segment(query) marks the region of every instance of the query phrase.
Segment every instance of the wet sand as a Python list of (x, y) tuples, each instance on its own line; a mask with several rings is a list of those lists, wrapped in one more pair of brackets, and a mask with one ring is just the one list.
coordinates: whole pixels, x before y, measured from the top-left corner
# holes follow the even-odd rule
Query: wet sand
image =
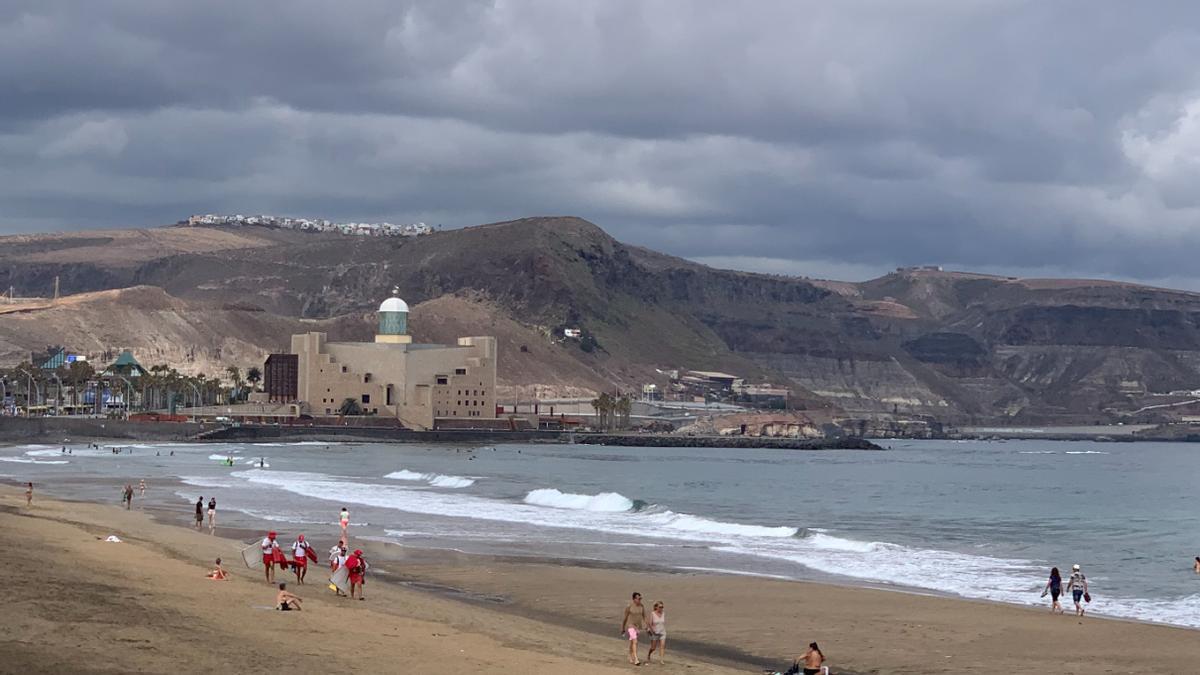
[[(6, 609), (0, 616), (0, 670), (7, 672), (256, 672), (292, 667), (350, 672), (493, 673), (605, 673), (630, 671), (618, 633), (621, 609), (633, 589), (667, 604), (668, 664), (649, 666), (650, 672), (743, 673), (782, 667), (787, 657), (812, 639), (820, 642), (835, 673), (1194, 673), (1200, 658), (1200, 632), (1115, 620), (1053, 616), (1043, 610), (895, 592), (713, 574), (654, 571), (653, 561), (630, 559), (630, 569), (417, 550), (359, 541), (374, 564), (364, 603), (335, 597), (323, 587), (324, 565), (311, 567), (309, 585), (288, 587), (306, 600), (302, 614), (273, 612), (274, 589), (240, 562), (240, 532), (219, 530), (217, 538), (185, 528), (187, 513), (126, 511), (114, 506), (38, 499), (29, 511), (18, 489), (0, 490), (0, 561), (11, 575), (1, 592)], [(235, 577), (229, 582), (210, 582), (203, 575), (218, 554)], [(309, 537), (323, 555), (337, 533), (309, 531)], [(121, 545), (101, 541), (109, 533), (123, 538)], [(292, 532), (281, 532), (281, 540), (290, 545)]]

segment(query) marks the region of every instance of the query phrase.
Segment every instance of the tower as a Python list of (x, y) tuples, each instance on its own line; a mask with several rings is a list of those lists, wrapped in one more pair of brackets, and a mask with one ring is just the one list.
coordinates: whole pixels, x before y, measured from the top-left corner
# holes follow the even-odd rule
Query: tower
[(380, 306), (377, 314), (379, 325), (375, 339), (375, 343), (405, 344), (411, 343), (412, 339), (407, 330), (408, 313), (409, 309), (407, 303), (399, 297), (399, 288), (394, 288), (392, 296), (384, 301)]

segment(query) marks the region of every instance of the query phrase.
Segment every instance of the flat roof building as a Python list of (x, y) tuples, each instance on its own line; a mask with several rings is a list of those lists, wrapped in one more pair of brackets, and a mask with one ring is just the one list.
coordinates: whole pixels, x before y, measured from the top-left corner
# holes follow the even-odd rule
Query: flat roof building
[(462, 420), (490, 420), (496, 419), (496, 341), (494, 337), (460, 337), (454, 345), (414, 344), (408, 332), (408, 305), (396, 294), (381, 304), (378, 313), (379, 327), (374, 342), (329, 342), (325, 333), (313, 332), (292, 336), (291, 353), (296, 356), (296, 396), (305, 412), (314, 416), (335, 416), (347, 409), (354, 409), (362, 414), (393, 417), (406, 427), (417, 429), (435, 429), (439, 419), (460, 421), (454, 426), (463, 426)]

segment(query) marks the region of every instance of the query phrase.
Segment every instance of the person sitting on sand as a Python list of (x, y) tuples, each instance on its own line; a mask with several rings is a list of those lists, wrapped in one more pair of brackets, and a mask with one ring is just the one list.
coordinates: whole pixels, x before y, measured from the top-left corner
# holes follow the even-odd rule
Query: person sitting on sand
[(622, 635), (627, 638), (629, 645), (629, 651), (628, 658), (630, 663), (634, 665), (641, 665), (638, 655), (638, 639), (639, 631), (645, 631), (646, 617), (645, 609), (642, 603), (642, 595), (637, 592), (633, 592), (631, 602), (625, 609), (621, 629)]
[[(32, 507), (33, 489), (33, 483), (28, 481), (25, 494), (27, 502), (27, 507)], [(1196, 560), (1200, 561), (1200, 557)], [(1197, 563), (1200, 565), (1200, 562)]]
[(281, 611), (302, 611), (301, 603), (301, 599), (286, 590), (286, 583), (278, 583), (279, 591), (277, 595), (277, 609)]
[(656, 650), (660, 653), (659, 665), (664, 664), (666, 635), (664, 602), (656, 600), (648, 621), (648, 637), (650, 644), (646, 662), (652, 662), (652, 655)]
[(218, 557), (215, 561), (215, 568), (206, 575), (209, 578), (216, 580), (228, 580), (228, 573), (222, 568), (222, 559)]
[(1072, 593), (1076, 611), (1076, 615), (1082, 617), (1085, 611), (1081, 603), (1081, 598), (1090, 603), (1090, 595), (1088, 591), (1088, 585), (1086, 577), (1081, 571), (1080, 565), (1076, 564), (1072, 567), (1073, 571), (1068, 583), (1067, 587)]
[(802, 655), (796, 658), (792, 667), (787, 673), (801, 673), (804, 675), (820, 675), (828, 672), (828, 668), (823, 666), (825, 658), (816, 642), (811, 642), (807, 651)]

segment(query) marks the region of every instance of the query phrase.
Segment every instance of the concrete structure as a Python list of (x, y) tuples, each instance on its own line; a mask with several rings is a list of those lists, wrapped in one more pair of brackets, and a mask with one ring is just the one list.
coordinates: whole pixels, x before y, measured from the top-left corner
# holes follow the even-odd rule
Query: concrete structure
[(354, 400), (364, 415), (392, 416), (405, 426), (414, 429), (436, 429), (438, 419), (457, 420), (456, 426), (462, 427), (462, 420), (477, 420), (481, 427), (496, 419), (496, 340), (492, 337), (462, 337), (453, 345), (413, 344), (408, 331), (408, 305), (397, 296), (384, 301), (378, 310), (379, 330), (373, 343), (328, 342), (324, 333), (312, 332), (292, 337), (291, 353), (297, 356), (297, 397), (305, 413), (318, 417), (338, 415), (346, 399)]

